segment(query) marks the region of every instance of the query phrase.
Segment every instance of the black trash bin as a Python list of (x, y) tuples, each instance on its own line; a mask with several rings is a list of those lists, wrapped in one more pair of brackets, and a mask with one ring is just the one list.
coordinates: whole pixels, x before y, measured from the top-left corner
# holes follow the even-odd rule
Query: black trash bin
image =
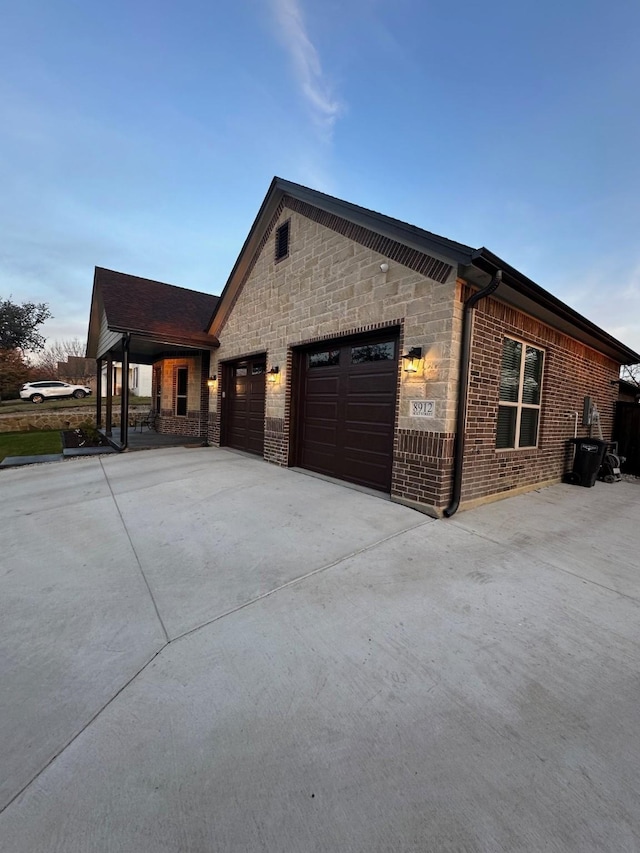
[(592, 438), (572, 438), (569, 442), (575, 446), (575, 451), (572, 470), (567, 478), (570, 483), (593, 488), (609, 442)]

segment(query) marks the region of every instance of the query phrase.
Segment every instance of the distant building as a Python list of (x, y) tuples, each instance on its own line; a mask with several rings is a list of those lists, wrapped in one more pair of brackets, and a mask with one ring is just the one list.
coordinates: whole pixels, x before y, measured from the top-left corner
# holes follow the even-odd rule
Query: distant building
[(57, 361), (57, 379), (73, 384), (86, 384), (95, 392), (97, 383), (96, 378), (97, 369), (95, 360), (76, 356), (68, 356), (66, 361)]
[(621, 379), (618, 383), (619, 392), (618, 399), (621, 402), (625, 402), (636, 403), (640, 402), (640, 385)]
[[(131, 394), (142, 397), (150, 397), (152, 385), (152, 365), (132, 364), (129, 368), (129, 389)], [(121, 395), (122, 383), (122, 366), (120, 362), (113, 362), (113, 394), (117, 396)], [(106, 396), (107, 390), (107, 378), (106, 374), (107, 368), (106, 364), (102, 365), (102, 396)]]

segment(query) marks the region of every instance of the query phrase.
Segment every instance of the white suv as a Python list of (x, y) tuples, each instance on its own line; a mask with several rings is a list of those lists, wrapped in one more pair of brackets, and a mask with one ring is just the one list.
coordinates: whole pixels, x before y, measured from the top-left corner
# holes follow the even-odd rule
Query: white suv
[(19, 393), (22, 400), (29, 401), (33, 403), (42, 403), (45, 398), (52, 399), (56, 398), (71, 397), (79, 399), (92, 394), (91, 388), (84, 385), (73, 385), (65, 382), (53, 380), (29, 382), (22, 385)]

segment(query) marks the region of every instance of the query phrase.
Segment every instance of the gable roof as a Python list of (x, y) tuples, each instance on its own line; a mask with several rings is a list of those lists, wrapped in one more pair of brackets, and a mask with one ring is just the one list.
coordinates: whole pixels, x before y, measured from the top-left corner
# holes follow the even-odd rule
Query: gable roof
[(494, 297), (506, 302), (623, 364), (640, 363), (640, 356), (484, 247), (476, 249), (379, 213), (282, 179), (274, 177), (208, 324), (209, 333), (218, 336), (265, 240), (270, 226), (284, 203), (304, 212), (322, 213), (318, 220), (348, 236), (377, 250), (384, 256), (391, 257), (440, 281), (446, 280), (450, 271), (457, 268), (457, 275), (473, 284), (483, 286), (498, 269), (503, 270), (503, 281)]
[(219, 297), (169, 284), (103, 268), (95, 268), (87, 351), (89, 357), (96, 357), (103, 311), (109, 331), (121, 333), (129, 332), (139, 338), (172, 345), (182, 345), (192, 347), (213, 348), (218, 346), (217, 339), (208, 334), (204, 326), (217, 304)]

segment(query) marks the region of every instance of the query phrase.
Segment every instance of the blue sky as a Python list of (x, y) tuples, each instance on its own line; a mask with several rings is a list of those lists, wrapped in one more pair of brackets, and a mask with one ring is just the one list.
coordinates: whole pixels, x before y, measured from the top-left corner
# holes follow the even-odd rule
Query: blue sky
[(86, 336), (94, 265), (103, 266), (212, 293), (221, 291), (274, 174), (298, 182), (474, 246), (485, 246), (633, 348), (640, 352), (640, 63), (640, 6), (636, 0), (540, 0), (524, 3), (505, 0), (236, 0), (232, 4), (176, 0), (3, 0), (0, 47), (0, 297), (48, 302), (55, 317), (43, 327), (49, 341)]

